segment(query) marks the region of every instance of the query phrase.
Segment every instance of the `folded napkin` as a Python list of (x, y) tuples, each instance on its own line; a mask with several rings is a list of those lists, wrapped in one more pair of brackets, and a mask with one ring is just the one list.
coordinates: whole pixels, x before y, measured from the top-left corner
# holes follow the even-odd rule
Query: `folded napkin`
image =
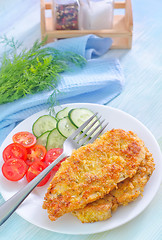
[[(103, 58), (99, 58), (108, 51), (111, 46), (112, 42), (111, 38), (101, 38), (94, 35), (87, 35), (82, 37), (67, 39), (60, 40), (46, 45), (57, 49), (63, 51), (71, 51), (81, 55), (87, 59), (87, 64), (82, 68), (75, 68), (71, 71), (62, 74), (59, 82), (57, 87), (60, 92), (56, 97), (60, 104), (66, 103), (77, 102), (85, 102), (105, 104), (121, 93), (124, 83), (124, 79), (121, 67), (119, 62), (117, 59)], [(11, 103), (0, 105), (0, 135), (1, 133), (0, 145), (10, 131), (21, 121), (31, 115), (48, 107), (47, 101), (52, 92), (53, 91), (45, 91), (40, 93), (32, 95), (28, 95), (27, 97), (17, 100)]]

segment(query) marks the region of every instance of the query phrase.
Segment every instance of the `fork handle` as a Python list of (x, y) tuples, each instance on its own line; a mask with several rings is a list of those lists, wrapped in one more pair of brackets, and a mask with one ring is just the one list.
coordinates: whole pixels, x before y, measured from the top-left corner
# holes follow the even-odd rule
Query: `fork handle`
[(26, 198), (39, 183), (52, 169), (57, 163), (65, 157), (66, 157), (65, 153), (62, 153), (59, 157), (46, 168), (36, 177), (24, 187), (21, 189), (14, 195), (0, 206), (0, 226), (13, 214), (18, 207)]

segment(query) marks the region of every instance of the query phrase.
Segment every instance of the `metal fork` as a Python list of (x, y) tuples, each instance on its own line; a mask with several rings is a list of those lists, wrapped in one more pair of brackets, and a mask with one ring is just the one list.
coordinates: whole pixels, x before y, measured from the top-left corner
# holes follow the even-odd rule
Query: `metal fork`
[(101, 133), (106, 127), (109, 124), (104, 124), (104, 126), (102, 126), (104, 120), (102, 121), (96, 126), (92, 129), (91, 129), (97, 122), (99, 118), (92, 122), (96, 116), (98, 114), (96, 113), (91, 117), (82, 125), (69, 137), (66, 139), (63, 145), (63, 153), (53, 162), (46, 168), (36, 177), (18, 192), (14, 195), (8, 200), (0, 206), (0, 225), (2, 225), (14, 212), (18, 207), (26, 198), (39, 183), (53, 168), (56, 164), (60, 162), (63, 158), (71, 155), (73, 149), (76, 149), (80, 147), (84, 144), (92, 143)]

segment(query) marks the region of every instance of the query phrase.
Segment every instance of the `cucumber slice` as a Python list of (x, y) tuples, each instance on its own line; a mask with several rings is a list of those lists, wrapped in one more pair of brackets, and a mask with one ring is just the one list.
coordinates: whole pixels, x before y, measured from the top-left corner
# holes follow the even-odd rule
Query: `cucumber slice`
[(51, 131), (48, 131), (42, 134), (42, 135), (37, 138), (37, 140), (36, 144), (42, 145), (42, 146), (46, 147), (47, 142), (47, 138), (50, 132)]
[(63, 144), (66, 139), (66, 138), (61, 135), (56, 128), (52, 130), (49, 134), (47, 138), (47, 143), (46, 147), (47, 151), (48, 151), (53, 148), (63, 148)]
[(41, 136), (41, 135), (47, 131), (51, 131), (52, 129), (56, 128), (56, 123), (57, 123), (56, 119), (52, 116), (48, 115), (46, 115), (39, 117), (34, 123), (32, 128), (33, 134), (37, 137)]
[(59, 131), (61, 135), (67, 138), (68, 137), (77, 129), (71, 122), (68, 117), (63, 117), (65, 118), (60, 119), (57, 123), (56, 127), (58, 131)]
[(68, 116), (68, 114), (71, 109), (70, 107), (67, 107), (59, 111), (56, 115), (57, 120), (58, 119), (61, 119), (67, 116)]
[[(78, 128), (79, 127), (93, 115), (94, 115), (94, 113), (88, 109), (84, 108), (74, 108), (76, 109), (72, 109), (69, 113), (68, 116), (72, 124)], [(99, 119), (94, 125), (87, 133), (87, 134), (91, 132), (100, 122)], [(91, 123), (97, 119), (99, 118), (95, 117), (94, 116), (94, 120), (90, 122), (83, 131), (90, 125), (93, 124)], [(91, 136), (91, 137), (95, 135), (96, 132), (98, 132), (99, 128), (98, 127), (97, 131), (95, 131)]]

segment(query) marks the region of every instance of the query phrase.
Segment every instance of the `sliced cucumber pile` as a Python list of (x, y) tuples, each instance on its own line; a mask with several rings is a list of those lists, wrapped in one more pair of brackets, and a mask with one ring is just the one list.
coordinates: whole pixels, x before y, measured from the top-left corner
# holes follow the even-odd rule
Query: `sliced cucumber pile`
[[(37, 138), (37, 143), (46, 147), (47, 151), (53, 148), (62, 148), (63, 146), (64, 141), (79, 127), (88, 119), (94, 114), (91, 110), (84, 108), (78, 108), (72, 109), (68, 107), (66, 107), (57, 113), (55, 118), (49, 115), (45, 115), (38, 118), (34, 123), (32, 128), (33, 132), (33, 133)], [(97, 121), (94, 125), (90, 131), (96, 127), (99, 123), (99, 121), (97, 117), (95, 117), (93, 121), (97, 120)], [(87, 126), (85, 129), (89, 126), (87, 124)]]
[(44, 116), (39, 117), (35, 122), (33, 125), (32, 130), (34, 135), (37, 137), (41, 136), (42, 134), (48, 131), (50, 131), (55, 128), (56, 128), (57, 121), (56, 120), (53, 116), (48, 115), (44, 115)]

